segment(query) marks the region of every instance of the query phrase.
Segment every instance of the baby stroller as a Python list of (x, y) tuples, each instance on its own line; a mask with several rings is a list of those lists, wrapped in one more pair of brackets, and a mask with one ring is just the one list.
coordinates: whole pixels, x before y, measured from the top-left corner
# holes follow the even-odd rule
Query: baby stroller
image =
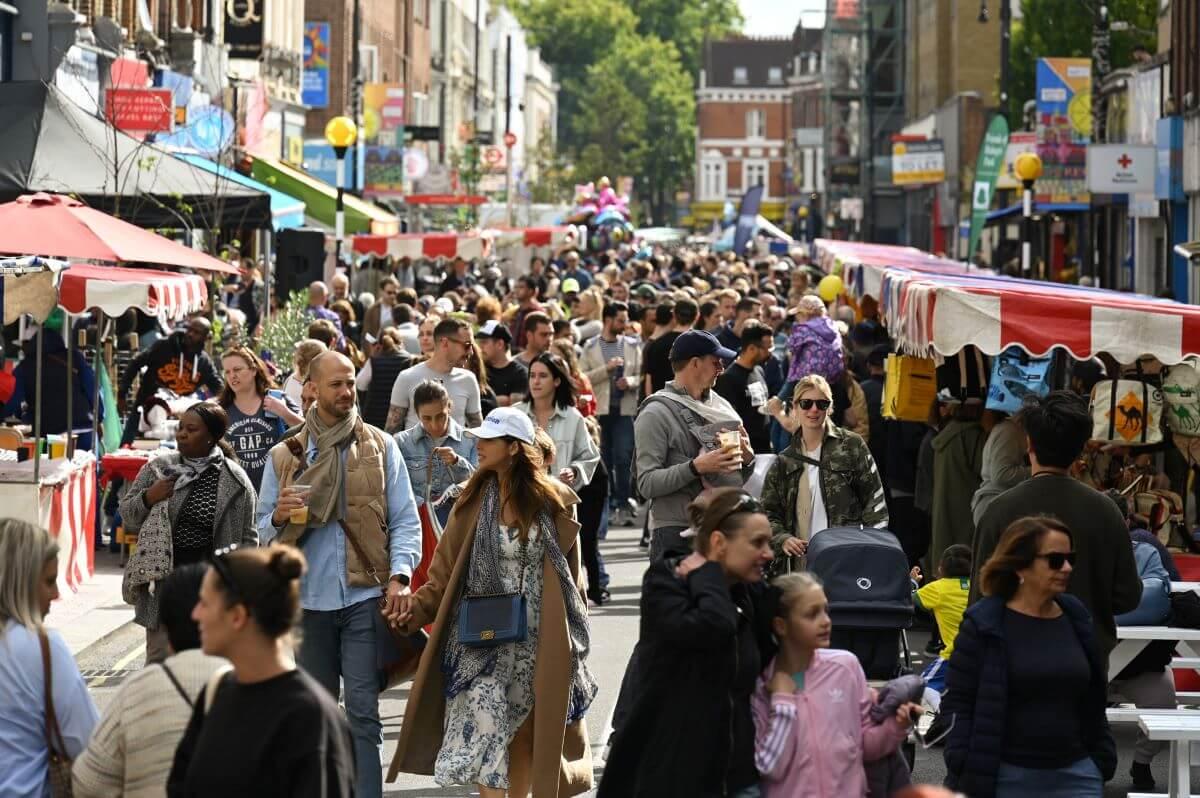
[(823, 580), (832, 623), (831, 647), (851, 651), (857, 656), (868, 680), (887, 680), (912, 670), (906, 630), (913, 624), (912, 590), (907, 558), (897, 538), (887, 530), (845, 527), (822, 530), (812, 537), (806, 551), (807, 569)]

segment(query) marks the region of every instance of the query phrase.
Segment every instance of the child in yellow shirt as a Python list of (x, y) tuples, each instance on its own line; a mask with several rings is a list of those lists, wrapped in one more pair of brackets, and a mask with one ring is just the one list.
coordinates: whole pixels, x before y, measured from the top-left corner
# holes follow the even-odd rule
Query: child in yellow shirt
[[(953, 651), (955, 641), (968, 601), (972, 560), (972, 551), (967, 545), (956, 544), (948, 547), (943, 553), (938, 569), (939, 578), (914, 591), (915, 603), (917, 607), (933, 614), (945, 646), (937, 658), (928, 665), (923, 673), (927, 686), (941, 693), (945, 688), (945, 677), (946, 665)], [(921, 573), (919, 567), (913, 567), (911, 574), (915, 584), (921, 582)]]

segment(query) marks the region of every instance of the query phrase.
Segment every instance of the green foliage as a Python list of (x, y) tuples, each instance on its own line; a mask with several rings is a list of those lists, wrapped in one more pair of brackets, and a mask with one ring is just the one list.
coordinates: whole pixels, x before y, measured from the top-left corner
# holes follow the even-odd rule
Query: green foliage
[(306, 289), (292, 292), (283, 308), (270, 316), (270, 322), (263, 324), (262, 334), (259, 340), (259, 351), (271, 351), (273, 361), (285, 374), (291, 367), (292, 354), (296, 343), (306, 338), (308, 326), (312, 320), (305, 312), (308, 302), (308, 293)]
[[(702, 49), (705, 39), (716, 39), (738, 32), (743, 20), (736, 0), (640, 0), (636, 5), (639, 22), (638, 33), (674, 43), (687, 75), (697, 75), (703, 63)], [(783, 34), (791, 34), (787, 29)]]
[[(1021, 0), (1023, 20), (1013, 26), (1010, 82), (1010, 107), (1008, 111), (1010, 125), (1014, 130), (1023, 128), (1022, 108), (1025, 101), (1036, 98), (1036, 64), (1040, 57), (1092, 57), (1093, 0)], [(1131, 64), (1134, 47), (1139, 45), (1155, 52), (1158, 0), (1108, 0), (1109, 20), (1129, 23), (1131, 30), (1111, 32), (1110, 63), (1112, 70), (1127, 67)]]
[(571, 203), (576, 170), (568, 161), (565, 155), (556, 145), (555, 137), (548, 127), (542, 130), (536, 147), (531, 155), (532, 171), (537, 177), (529, 182), (530, 201), (536, 203)]

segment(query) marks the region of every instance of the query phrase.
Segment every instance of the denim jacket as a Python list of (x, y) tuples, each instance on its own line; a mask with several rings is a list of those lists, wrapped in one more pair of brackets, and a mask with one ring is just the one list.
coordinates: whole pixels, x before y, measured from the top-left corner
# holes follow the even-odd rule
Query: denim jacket
[(395, 436), (407, 468), (414, 496), (419, 506), (424, 503), (432, 450), (440, 445), (450, 447), (458, 456), (456, 464), (448, 468), (440, 458), (434, 456), (432, 464), (432, 482), (430, 494), (434, 500), (452, 485), (468, 479), (475, 469), (477, 462), (475, 439), (465, 435), (463, 427), (450, 417), (448, 434), (442, 444), (435, 444), (420, 423), (399, 432)]

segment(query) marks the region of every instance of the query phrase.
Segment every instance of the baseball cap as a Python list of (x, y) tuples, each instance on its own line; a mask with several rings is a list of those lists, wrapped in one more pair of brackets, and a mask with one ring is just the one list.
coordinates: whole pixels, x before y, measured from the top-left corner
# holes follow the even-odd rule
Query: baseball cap
[(652, 285), (646, 284), (642, 284), (636, 288), (634, 294), (644, 299), (652, 300), (657, 297), (657, 291)]
[(725, 360), (731, 360), (737, 358), (737, 353), (722, 346), (716, 337), (707, 331), (691, 330), (680, 335), (673, 343), (670, 350), (670, 360), (674, 361), (711, 355), (715, 355)]
[(474, 437), (484, 439), (491, 439), (503, 437), (510, 437), (529, 444), (534, 444), (535, 429), (533, 423), (525, 412), (513, 407), (498, 407), (490, 412), (479, 427), (465, 429), (466, 433)]
[(567, 278), (562, 281), (560, 288), (561, 293), (565, 294), (570, 293), (578, 293), (580, 290), (580, 284), (576, 278)]
[(483, 323), (475, 335), (476, 338), (493, 338), (511, 342), (512, 338), (511, 333), (506, 326), (496, 320), (490, 320)]

